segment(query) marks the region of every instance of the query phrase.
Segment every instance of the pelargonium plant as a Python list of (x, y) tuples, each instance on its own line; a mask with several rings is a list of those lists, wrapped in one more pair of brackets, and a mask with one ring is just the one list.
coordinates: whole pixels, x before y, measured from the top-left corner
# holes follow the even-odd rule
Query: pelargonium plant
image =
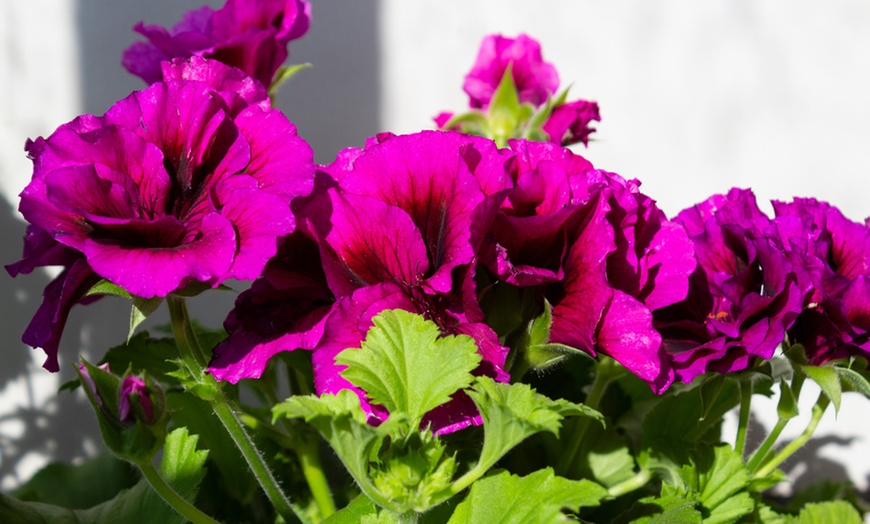
[[(90, 479), (102, 495), (91, 508), (65, 508), (43, 490), (0, 495), (0, 520), (7, 522), (559, 522), (860, 522), (868, 507), (849, 485), (826, 484), (782, 501), (767, 490), (787, 480), (779, 466), (809, 440), (822, 415), (848, 391), (870, 396), (870, 224), (850, 221), (834, 206), (808, 197), (773, 203), (773, 217), (761, 211), (751, 190), (735, 188), (669, 217), (635, 180), (597, 167), (566, 145), (589, 142), (599, 105), (559, 92), (559, 75), (532, 36), (487, 35), (463, 86), (470, 103), (465, 113), (441, 112), (436, 129), (403, 135), (384, 132), (340, 152), (331, 164), (315, 166), (312, 149), (269, 98), (300, 66), (284, 66), (288, 44), (308, 31), (312, 7), (304, 0), (229, 0), (223, 8), (190, 11), (172, 30), (140, 24), (134, 29), (147, 38), (123, 52), (123, 65), (148, 83), (99, 116), (83, 115), (25, 144), (34, 169), (18, 208), (29, 223), (22, 259), (5, 267), (12, 277), (46, 266), (60, 266), (22, 340), (45, 353), (48, 372), (72, 363), (110, 455), (72, 469), (92, 472), (129, 463), (124, 485), (102, 485), (117, 475)], [(94, 364), (57, 353), (69, 311), (107, 296), (131, 301), (130, 336)], [(226, 291), (246, 282), (220, 331), (195, 324), (186, 307), (186, 297)], [(755, 447), (746, 440), (753, 397), (778, 395), (777, 424)], [(793, 442), (780, 442), (807, 379), (821, 389), (805, 431)], [(172, 336), (157, 336), (136, 328), (166, 302)], [(732, 410), (737, 416), (736, 435), (723, 434), (723, 418)], [(77, 476), (54, 479), (58, 490)]]

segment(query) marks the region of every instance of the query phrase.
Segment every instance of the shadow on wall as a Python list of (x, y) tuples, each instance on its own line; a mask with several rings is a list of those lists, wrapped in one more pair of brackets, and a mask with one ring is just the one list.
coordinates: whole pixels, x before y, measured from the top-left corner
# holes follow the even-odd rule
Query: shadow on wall
[[(361, 146), (366, 138), (380, 132), (380, 83), (378, 0), (358, 0), (351, 2), (332, 0), (313, 1), (311, 30), (301, 39), (290, 43), (288, 64), (310, 63), (314, 67), (302, 71), (282, 87), (277, 95), (276, 105), (297, 125), (300, 135), (313, 146), (318, 163), (330, 163), (338, 151), (349, 146)], [(87, 113), (101, 114), (117, 100), (144, 86), (140, 79), (128, 74), (120, 65), (121, 53), (129, 44), (142, 38), (129, 28), (141, 20), (148, 24), (171, 26), (187, 11), (206, 3), (215, 7), (222, 5), (222, 1), (170, 0), (153, 0), (146, 3), (139, 0), (79, 0), (78, 21), (81, 46), (83, 109)]]
[[(366, 138), (379, 132), (379, 81), (378, 0), (347, 2), (323, 0), (314, 4), (312, 29), (302, 40), (291, 43), (289, 63), (311, 62), (314, 67), (301, 72), (279, 91), (276, 105), (285, 112), (316, 151), (317, 162), (330, 163), (338, 151), (349, 146), (361, 146)], [(0, 314), (5, 359), (0, 369), (0, 392), (16, 390), (15, 409), (10, 404), (0, 411), (0, 479), (8, 486), (23, 462), (35, 454), (51, 461), (66, 461), (92, 453), (87, 442), (100, 442), (96, 421), (81, 394), (46, 392), (45, 371), (32, 364), (45, 360), (41, 353), (33, 358), (19, 338), (41, 301), (42, 292), (49, 279), (42, 271), (12, 279), (0, 275), (0, 293), (15, 300)], [(82, 108), (84, 113), (101, 114), (117, 101), (145, 85), (120, 67), (121, 51), (139, 37), (130, 28), (139, 21), (171, 27), (185, 12), (206, 2), (190, 0), (79, 0), (76, 7), (82, 71)], [(96, 362), (108, 348), (123, 341), (129, 320), (129, 306), (118, 299), (108, 298), (91, 305), (73, 308), (60, 348), (60, 384), (75, 377), (71, 364), (81, 355)], [(19, 260), (25, 228), (6, 201), (0, 199), (0, 232), (7, 241), (1, 263), (6, 264)], [(191, 303), (192, 314), (206, 326), (219, 327), (232, 305), (232, 293), (214, 293)], [(164, 308), (145, 323), (144, 328), (169, 322)], [(206, 3), (218, 8), (221, 0)]]

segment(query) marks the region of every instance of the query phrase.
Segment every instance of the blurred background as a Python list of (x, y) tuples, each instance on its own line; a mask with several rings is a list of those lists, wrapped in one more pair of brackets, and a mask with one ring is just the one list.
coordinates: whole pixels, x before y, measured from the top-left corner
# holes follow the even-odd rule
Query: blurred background
[[(398, 0), (313, 0), (313, 23), (307, 36), (291, 43), (289, 63), (313, 63), (281, 88), (276, 102), (314, 148), (318, 163), (329, 163), (341, 148), (362, 145), (366, 137), (385, 130), (402, 133), (433, 127), (431, 118), (442, 110), (461, 111), (468, 106), (461, 86), (484, 34), (528, 34), (541, 42), (545, 59), (557, 66), (563, 86), (572, 85), (570, 97), (598, 100), (603, 118), (588, 149), (576, 149), (598, 167), (643, 181), (643, 188), (669, 215), (733, 186), (752, 187), (763, 205), (768, 200), (810, 195), (838, 205), (854, 221), (870, 216), (870, 26), (870, 2), (849, 0), (826, 4), (804, 0), (662, 0), (658, 2), (571, 0), (471, 0), (421, 3)], [(99, 114), (143, 84), (120, 67), (121, 51), (138, 38), (130, 29), (137, 22), (171, 26), (202, 0), (33, 0), (0, 4), (0, 264), (19, 260), (25, 225), (17, 211), (17, 195), (30, 180), (31, 168), (22, 148), (26, 138), (49, 134), (58, 126), (83, 113)], [(41, 272), (13, 279), (0, 273), (0, 352), (0, 489), (9, 490), (51, 460), (72, 460), (95, 454), (101, 447), (96, 421), (80, 394), (56, 393), (59, 385), (75, 376), (71, 364), (80, 354), (98, 361), (107, 348), (124, 341), (130, 311), (122, 300), (110, 298), (72, 311), (60, 350), (61, 372), (53, 375), (41, 369), (43, 354), (20, 343), (20, 336), (40, 302), (42, 290), (53, 275)], [(838, 480), (848, 476), (865, 492), (870, 480), (870, 437), (861, 422), (870, 409), (870, 400), (847, 394), (837, 422), (830, 411), (803, 457), (785, 468), (798, 480), (826, 475)], [(191, 305), (194, 314), (207, 326), (218, 327), (231, 306), (233, 295), (217, 293)], [(168, 322), (164, 311), (147, 320), (145, 328)], [(775, 415), (775, 402), (758, 402), (758, 411)], [(791, 439), (805, 426), (799, 419), (784, 434)], [(807, 415), (816, 393), (807, 390), (802, 412)], [(769, 428), (774, 422), (760, 416), (759, 425)]]

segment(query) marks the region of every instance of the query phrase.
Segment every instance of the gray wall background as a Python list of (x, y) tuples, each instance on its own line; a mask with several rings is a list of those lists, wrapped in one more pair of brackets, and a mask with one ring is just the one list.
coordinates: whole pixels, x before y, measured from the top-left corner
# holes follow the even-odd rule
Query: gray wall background
[[(449, 0), (423, 3), (398, 0), (313, 0), (314, 19), (310, 33), (291, 45), (290, 63), (310, 62), (315, 65), (283, 87), (277, 102), (314, 147), (319, 162), (329, 162), (337, 151), (379, 131), (411, 132), (431, 126), (431, 117), (442, 110), (463, 110), (467, 101), (460, 87), (485, 33), (527, 33), (541, 40), (545, 58), (556, 65), (564, 85), (573, 84), (572, 96), (599, 100), (603, 117), (595, 143), (581, 152), (598, 166), (644, 182), (644, 188), (669, 214), (733, 186), (753, 186), (760, 201), (813, 195), (839, 205), (852, 219), (863, 220), (870, 212), (867, 199), (870, 180), (870, 3), (860, 0), (820, 3), (807, 0), (661, 0), (657, 2), (572, 0)], [(0, 188), (2, 263), (18, 260), (24, 228), (15, 211), (17, 194), (30, 178), (30, 166), (21, 149), (25, 137), (46, 134), (82, 112), (100, 113), (141, 84), (119, 67), (120, 51), (137, 37), (128, 29), (138, 20), (169, 25), (200, 2), (163, 0), (34, 0), (0, 3)], [(93, 418), (73, 394), (54, 395), (57, 384), (72, 377), (71, 363), (79, 352), (97, 358), (104, 349), (124, 339), (127, 311), (120, 301), (109, 299), (73, 312), (61, 350), (63, 371), (58, 378), (39, 369), (43, 357), (20, 344), (19, 335), (37, 306), (47, 274), (13, 280), (0, 274), (3, 365), (0, 369), (0, 488), (6, 489), (47, 461), (87, 455), (99, 447)], [(791, 468), (798, 481), (820, 474), (851, 478), (866, 491), (870, 472), (870, 444), (863, 422), (870, 403), (847, 394), (837, 422), (829, 412), (804, 463)], [(208, 324), (219, 325), (229, 307), (230, 296), (222, 303), (194, 304), (195, 312)], [(759, 425), (771, 427), (776, 402), (758, 402)], [(794, 437), (805, 423), (797, 420), (785, 434)], [(811, 404), (815, 393), (805, 391), (804, 398)]]

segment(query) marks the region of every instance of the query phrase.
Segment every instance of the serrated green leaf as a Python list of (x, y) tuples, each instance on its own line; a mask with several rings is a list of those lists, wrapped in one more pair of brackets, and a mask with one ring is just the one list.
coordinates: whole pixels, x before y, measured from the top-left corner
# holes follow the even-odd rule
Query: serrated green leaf
[(853, 369), (841, 367), (834, 367), (834, 369), (838, 375), (845, 390), (850, 391), (854, 391), (860, 393), (866, 397), (870, 398), (870, 383), (864, 375), (858, 372)]
[(193, 502), (200, 483), (205, 475), (204, 464), (209, 454), (209, 450), (196, 450), (199, 436), (189, 434), (187, 427), (178, 427), (166, 436), (163, 454), (160, 466), (160, 472), (163, 477), (174, 489), (178, 494), (189, 501)]
[(824, 393), (830, 400), (834, 407), (836, 413), (838, 413), (840, 405), (842, 389), (839, 376), (837, 372), (833, 367), (823, 366), (802, 366), (802, 370), (815, 382), (816, 382)]
[(787, 524), (862, 524), (863, 520), (857, 510), (850, 503), (843, 501), (832, 501), (834, 502), (811, 503), (806, 505), (797, 516), (791, 516), (787, 517)]
[(580, 507), (596, 506), (608, 494), (603, 487), (585, 479), (577, 481), (555, 476), (551, 468), (546, 468), (521, 477), (503, 471), (479, 480), (473, 484), (467, 498), (457, 506), (448, 524), (500, 523), (505, 524), (548, 524), (563, 519), (562, 508), (577, 512)]
[(479, 464), (487, 468), (492, 466), (497, 460), (527, 437), (539, 432), (547, 431), (557, 436), (564, 416), (586, 416), (591, 417), (603, 423), (603, 416), (598, 412), (586, 406), (572, 403), (562, 399), (554, 400), (537, 393), (527, 385), (519, 383), (515, 384), (497, 383), (489, 377), (478, 377), (474, 387), (467, 392), (477, 406), (484, 421), (484, 442)]
[(703, 520), (703, 516), (698, 510), (696, 501), (679, 496), (664, 496), (658, 497), (648, 497), (638, 500), (629, 510), (622, 514), (615, 520), (614, 524), (673, 524), (677, 523), (684, 524), (700, 524)]
[(416, 428), (426, 413), (447, 402), (455, 392), (469, 386), (475, 378), (471, 373), (478, 365), (481, 359), (474, 341), (471, 337), (464, 335), (442, 337), (437, 325), (421, 316), (402, 310), (387, 310), (373, 317), (374, 323), (360, 349), (346, 349), (335, 358), (337, 364), (349, 366), (341, 375), (365, 391), (373, 403), (382, 405), (393, 415), (405, 415), (412, 428)]
[(209, 450), (209, 461), (220, 475), (225, 491), (234, 499), (246, 504), (250, 502), (258, 487), (257, 483), (246, 462), (227, 432), (214, 414), (210, 404), (193, 395), (178, 391), (167, 393), (167, 402), (173, 412), (172, 420), (175, 425), (185, 427), (200, 438), (203, 447)]
[(163, 301), (163, 297), (155, 297), (147, 299), (139, 297), (133, 297), (133, 305), (131, 311), (129, 330), (127, 338), (128, 342), (132, 338), (136, 328), (150, 315), (159, 308)]
[(692, 496), (705, 507), (709, 513), (703, 522), (711, 524), (734, 522), (741, 516), (751, 513), (754, 508), (754, 502), (749, 494), (745, 491), (749, 481), (749, 474), (739, 455), (728, 445), (721, 445), (714, 447), (700, 445), (693, 455), (693, 463), (682, 468), (682, 476), (687, 487), (696, 494)]
[(294, 396), (273, 407), (273, 418), (301, 418), (313, 425), (330, 445), (366, 495), (382, 506), (388, 507), (392, 504), (381, 496), (372, 484), (368, 474), (369, 459), (373, 450), (395, 426), (389, 419), (377, 427), (368, 425), (357, 395), (350, 390), (341, 390), (337, 395), (307, 396)]

